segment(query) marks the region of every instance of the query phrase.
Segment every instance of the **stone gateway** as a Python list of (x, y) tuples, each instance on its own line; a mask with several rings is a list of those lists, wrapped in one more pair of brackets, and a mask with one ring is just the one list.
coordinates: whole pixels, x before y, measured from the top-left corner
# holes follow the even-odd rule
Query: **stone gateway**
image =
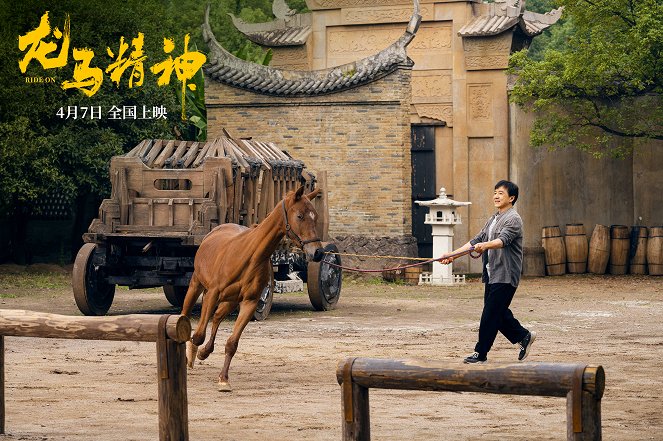
[[(561, 18), (561, 9), (542, 14), (527, 11), (523, 0), (496, 0), (493, 4), (477, 0), (318, 0), (306, 0), (311, 13), (296, 14), (281, 0), (274, 0), (274, 22), (252, 25), (235, 18), (235, 26), (252, 40), (273, 50), (272, 67), (260, 66), (237, 59), (219, 45), (209, 27), (209, 9), (203, 34), (211, 50), (206, 69), (206, 100), (210, 138), (219, 136), (225, 127), (233, 136), (272, 140), (314, 168), (329, 172), (330, 236), (343, 251), (432, 257), (432, 237), (424, 222), (425, 211), (413, 201), (434, 199), (442, 186), (453, 199), (475, 202), (458, 210), (465, 220), (455, 231), (455, 245), (467, 242), (469, 232), (479, 230), (489, 214), (492, 183), (504, 178), (517, 182), (524, 192), (519, 209), (525, 223), (525, 247), (540, 246), (541, 225), (584, 222), (589, 230), (596, 224), (632, 223), (644, 215), (644, 225), (662, 217), (663, 209), (645, 196), (629, 197), (633, 202), (618, 212), (611, 211), (610, 202), (601, 196), (601, 204), (592, 204), (601, 188), (614, 189), (616, 195), (641, 195), (654, 188), (663, 193), (663, 185), (650, 170), (652, 164), (663, 165), (663, 156), (653, 148), (645, 151), (647, 159), (635, 158), (625, 167), (604, 161), (613, 174), (587, 174), (597, 167), (593, 159), (573, 152), (560, 154), (536, 153), (527, 145), (531, 117), (508, 104), (508, 78), (505, 72), (510, 54), (529, 45), (530, 41)], [(576, 192), (580, 181), (583, 201), (572, 210), (560, 211), (553, 194), (559, 191)], [(480, 272), (480, 264), (464, 257), (455, 263), (460, 272)], [(574, 167), (572, 180), (565, 166)], [(553, 172), (545, 167), (550, 160)]]

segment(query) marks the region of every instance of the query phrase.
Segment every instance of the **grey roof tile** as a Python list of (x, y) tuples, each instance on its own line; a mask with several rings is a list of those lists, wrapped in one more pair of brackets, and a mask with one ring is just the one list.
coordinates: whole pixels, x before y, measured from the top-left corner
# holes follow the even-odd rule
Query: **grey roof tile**
[(406, 48), (415, 36), (421, 21), (419, 13), (419, 0), (414, 0), (414, 12), (403, 35), (393, 44), (376, 54), (351, 63), (331, 68), (313, 71), (282, 70), (241, 60), (228, 52), (218, 43), (209, 24), (209, 16), (210, 6), (207, 7), (203, 27), (203, 37), (210, 50), (208, 62), (203, 69), (209, 78), (222, 83), (259, 93), (281, 96), (315, 95), (331, 93), (370, 82), (382, 77), (394, 71), (401, 65), (412, 65), (411, 60), (407, 57)]
[(540, 34), (546, 29), (558, 21), (562, 14), (563, 8), (559, 8), (551, 11), (545, 14), (541, 14), (529, 11), (525, 11), (515, 14), (513, 12), (514, 8), (509, 8), (504, 10), (495, 7), (487, 9), (487, 13), (475, 17), (467, 23), (459, 30), (458, 34), (464, 37), (472, 37), (497, 35), (510, 29), (517, 25), (520, 27), (525, 34), (532, 37)]

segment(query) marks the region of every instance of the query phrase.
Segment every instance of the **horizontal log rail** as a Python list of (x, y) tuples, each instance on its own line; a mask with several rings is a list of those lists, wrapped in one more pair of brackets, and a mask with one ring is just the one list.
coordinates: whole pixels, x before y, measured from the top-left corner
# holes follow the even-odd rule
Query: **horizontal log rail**
[(0, 434), (5, 434), (5, 365), (4, 336), (72, 339), (155, 342), (157, 350), (159, 437), (160, 441), (188, 440), (188, 411), (187, 396), (185, 342), (190, 338), (191, 326), (189, 319), (183, 316), (171, 315), (128, 315), (104, 317), (89, 317), (67, 316), (22, 310), (0, 310)]
[[(139, 314), (96, 317), (68, 316), (21, 310), (0, 310), (0, 335), (9, 336), (74, 339), (156, 342), (159, 336), (159, 315), (147, 315)], [(191, 326), (188, 317), (172, 315), (168, 319), (165, 325), (165, 331), (168, 337), (178, 343), (185, 343), (190, 337)]]
[(339, 363), (337, 370), (337, 379), (342, 388), (343, 441), (370, 441), (369, 388), (409, 390), (470, 392), (561, 397), (567, 397), (567, 441), (597, 441), (601, 439), (600, 403), (605, 387), (605, 374), (602, 366), (590, 366), (579, 364), (547, 363), (525, 363), (497, 365), (467, 366), (463, 365), (425, 362), (418, 360), (400, 360), (357, 358), (350, 358)]

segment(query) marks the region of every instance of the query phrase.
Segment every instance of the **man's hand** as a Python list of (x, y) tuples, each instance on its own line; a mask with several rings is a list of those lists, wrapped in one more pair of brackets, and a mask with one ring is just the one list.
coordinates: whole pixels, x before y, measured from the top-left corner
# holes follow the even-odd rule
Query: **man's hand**
[(474, 245), (474, 251), (480, 254), (481, 254), (488, 249), (487, 243), (485, 242), (480, 242)]
[(453, 262), (454, 258), (452, 257), (444, 257), (439, 260), (440, 263), (445, 265), (450, 264)]

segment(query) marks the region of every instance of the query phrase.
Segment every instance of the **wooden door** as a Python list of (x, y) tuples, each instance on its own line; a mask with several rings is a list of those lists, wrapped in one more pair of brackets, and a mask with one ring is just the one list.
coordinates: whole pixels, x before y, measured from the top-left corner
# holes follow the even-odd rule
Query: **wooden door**
[(412, 125), (411, 131), (412, 190), (412, 234), (417, 240), (419, 257), (432, 257), (433, 244), (432, 239), (432, 227), (423, 223), (429, 208), (420, 206), (413, 201), (418, 200), (428, 200), (437, 198), (435, 156), (435, 127), (427, 125)]

